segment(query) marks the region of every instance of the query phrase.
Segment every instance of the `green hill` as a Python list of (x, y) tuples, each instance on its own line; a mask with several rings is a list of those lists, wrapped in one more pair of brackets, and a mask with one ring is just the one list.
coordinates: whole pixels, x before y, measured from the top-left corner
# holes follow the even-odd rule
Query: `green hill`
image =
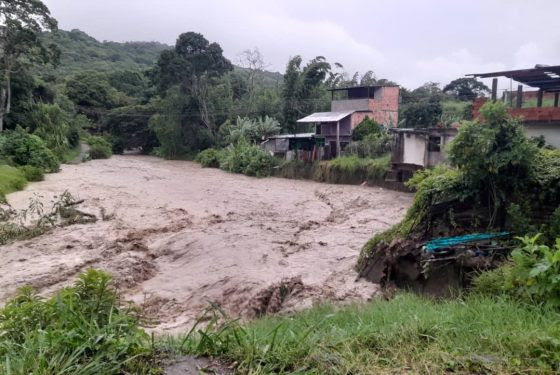
[[(174, 47), (158, 42), (126, 42), (122, 43), (107, 41), (101, 42), (76, 28), (70, 31), (60, 30), (55, 33), (44, 33), (43, 37), (46, 44), (55, 43), (61, 51), (60, 63), (56, 68), (50, 65), (37, 67), (37, 74), (54, 76), (58, 78), (62, 78), (84, 70), (92, 70), (102, 72), (111, 72), (129, 70), (141, 71), (151, 68), (158, 58), (162, 51)], [(282, 73), (265, 71), (263, 75), (263, 84), (270, 86), (275, 85), (282, 81)], [(236, 71), (242, 73), (246, 70), (241, 67), (235, 66)]]
[(121, 70), (144, 70), (150, 68), (157, 59), (162, 51), (171, 47), (165, 44), (157, 42), (128, 42), (122, 43), (106, 41), (100, 42), (82, 31), (76, 29), (69, 31), (60, 30), (55, 33), (44, 33), (43, 37), (46, 43), (55, 43), (61, 51), (60, 64), (55, 68), (49, 65), (38, 68), (40, 73), (52, 75), (59, 77), (73, 74), (79, 71), (90, 70), (105, 72), (111, 72)]

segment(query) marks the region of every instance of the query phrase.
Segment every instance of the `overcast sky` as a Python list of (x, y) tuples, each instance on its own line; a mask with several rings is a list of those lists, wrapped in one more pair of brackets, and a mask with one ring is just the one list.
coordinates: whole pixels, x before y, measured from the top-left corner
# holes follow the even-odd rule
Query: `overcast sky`
[[(241, 51), (258, 46), (271, 70), (283, 72), (290, 56), (302, 55), (305, 60), (321, 54), (331, 62), (340, 62), (348, 72), (373, 70), (378, 78), (389, 78), (411, 89), (429, 81), (444, 83), (469, 73), (532, 67), (537, 63), (559, 65), (560, 61), (560, 0), (343, 0), (339, 1), (291, 0), (274, 1), (260, 0), (219, 1), (213, 0), (44, 0), (62, 29), (78, 28), (100, 40), (123, 41), (157, 41), (173, 44), (180, 33), (188, 31), (201, 32), (209, 40), (220, 44), (228, 58), (237, 63)], [(502, 79), (499, 86), (509, 85), (509, 81)]]

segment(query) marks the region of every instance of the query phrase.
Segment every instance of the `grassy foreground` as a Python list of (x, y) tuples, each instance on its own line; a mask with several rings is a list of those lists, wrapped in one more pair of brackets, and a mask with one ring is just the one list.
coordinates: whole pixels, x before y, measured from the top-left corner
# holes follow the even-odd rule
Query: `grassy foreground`
[(549, 307), (522, 305), (506, 298), (473, 296), (439, 302), (409, 294), (400, 294), (388, 301), (379, 299), (367, 304), (352, 305), (341, 308), (325, 305), (284, 317), (265, 317), (243, 325), (227, 319), (217, 307), (210, 309), (207, 316), (201, 318), (202, 325), (181, 337), (153, 339), (141, 329), (134, 310), (123, 308), (111, 284), (111, 278), (102, 272), (91, 270), (80, 276), (73, 286), (62, 290), (49, 299), (41, 299), (26, 288), (0, 310), (0, 374), (58, 374), (162, 374), (162, 358), (171, 358), (175, 354), (189, 354), (218, 357), (235, 364), (239, 374), (355, 374), (412, 373), (416, 374), (465, 373), (558, 373), (560, 369), (560, 312)]
[(219, 356), (238, 363), (240, 373), (257, 374), (279, 373), (286, 374), (346, 374), (421, 373), (426, 374), (453, 373), (557, 373), (560, 369), (560, 313), (550, 308), (522, 306), (509, 300), (474, 296), (461, 299), (438, 302), (412, 295), (402, 294), (389, 301), (377, 300), (369, 304), (350, 306), (339, 309), (323, 305), (288, 317), (270, 317), (257, 320), (245, 326), (232, 323), (210, 327), (173, 344), (192, 354)]

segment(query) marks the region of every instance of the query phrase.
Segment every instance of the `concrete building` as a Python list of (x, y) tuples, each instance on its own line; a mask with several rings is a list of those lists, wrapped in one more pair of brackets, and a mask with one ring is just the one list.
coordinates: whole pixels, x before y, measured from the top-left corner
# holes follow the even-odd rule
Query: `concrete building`
[[(511, 115), (522, 119), (527, 136), (543, 136), (548, 144), (560, 149), (560, 109), (559, 105), (560, 85), (560, 65), (554, 66), (536, 65), (535, 68), (518, 70), (475, 74), (471, 74), (471, 76), (483, 78), (493, 78), (491, 100), (497, 100), (498, 77), (505, 77), (522, 84), (518, 86), (516, 95), (504, 95), (504, 101), (511, 107), (507, 109)], [(535, 95), (533, 90), (528, 98), (536, 98), (536, 107), (530, 107), (523, 106), (525, 96), (523, 85), (538, 88)], [(479, 109), (486, 103), (487, 98), (477, 98), (472, 105), (473, 119), (480, 115)], [(548, 106), (544, 106), (544, 99), (548, 99)]]
[(447, 162), (446, 147), (458, 134), (458, 128), (449, 128), (404, 129), (390, 129), (394, 134), (392, 155), (391, 159), (392, 167), (392, 171), (386, 180), (393, 181), (403, 182), (407, 180), (419, 169), (431, 167)]
[(388, 128), (396, 127), (398, 123), (399, 91), (399, 86), (361, 86), (348, 88), (331, 89), (332, 102), (330, 112), (324, 112), (314, 113), (299, 120), (298, 123), (314, 123), (316, 127), (316, 136), (324, 137), (325, 153), (325, 158), (332, 158), (340, 155), (341, 151), (351, 140), (352, 130), (367, 117)]
[(285, 158), (288, 160), (299, 159), (305, 161), (321, 160), (323, 157), (324, 145), (322, 139), (315, 136), (315, 133), (299, 133), (297, 134), (287, 134), (271, 136), (268, 139), (261, 143), (261, 147), (275, 156)]

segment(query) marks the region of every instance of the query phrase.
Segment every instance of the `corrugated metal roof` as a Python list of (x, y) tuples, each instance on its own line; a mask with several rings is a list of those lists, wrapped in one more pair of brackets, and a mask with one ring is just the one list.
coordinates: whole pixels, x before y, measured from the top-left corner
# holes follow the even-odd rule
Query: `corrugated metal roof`
[(316, 134), (314, 133), (297, 133), (295, 134), (283, 134), (271, 136), (270, 135), (269, 139), (274, 139), (293, 138), (310, 138), (314, 136)]
[(297, 121), (299, 123), (327, 122), (337, 122), (353, 113), (355, 111), (341, 111), (339, 112), (324, 112), (314, 113)]

